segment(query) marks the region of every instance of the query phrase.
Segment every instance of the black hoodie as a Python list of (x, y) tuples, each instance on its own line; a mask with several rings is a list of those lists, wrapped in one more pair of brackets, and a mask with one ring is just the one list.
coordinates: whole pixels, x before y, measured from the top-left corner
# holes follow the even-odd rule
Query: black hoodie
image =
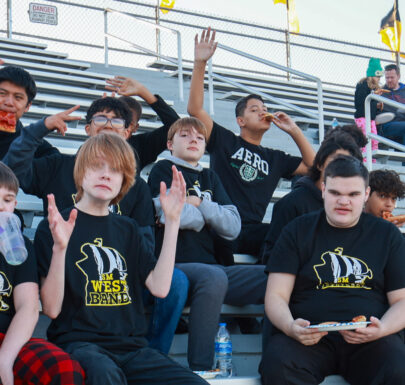
[(281, 199), (274, 205), (270, 227), (266, 237), (262, 259), (263, 263), (266, 264), (273, 248), (283, 228), (295, 218), (304, 214), (323, 208), (323, 201), (321, 191), (309, 177), (305, 176), (297, 181), (293, 188), (293, 190)]

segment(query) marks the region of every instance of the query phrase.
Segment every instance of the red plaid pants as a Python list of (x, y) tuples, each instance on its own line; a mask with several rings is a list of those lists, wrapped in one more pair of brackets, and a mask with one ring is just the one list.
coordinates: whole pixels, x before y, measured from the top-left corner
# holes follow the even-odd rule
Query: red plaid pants
[[(71, 356), (55, 345), (43, 339), (32, 338), (23, 346), (16, 359), (13, 370), (15, 385), (84, 385), (84, 372), (79, 363), (70, 357)], [(0, 332), (0, 343), (2, 343), (5, 335)]]

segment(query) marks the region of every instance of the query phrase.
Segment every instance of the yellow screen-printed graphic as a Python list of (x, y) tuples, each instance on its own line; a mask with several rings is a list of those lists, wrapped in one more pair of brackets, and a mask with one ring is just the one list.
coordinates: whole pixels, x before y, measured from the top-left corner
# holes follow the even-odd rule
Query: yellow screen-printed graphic
[(323, 263), (316, 265), (313, 267), (319, 280), (318, 289), (339, 288), (370, 289), (372, 288), (366, 285), (366, 279), (371, 280), (373, 276), (372, 272), (363, 260), (353, 257), (343, 255), (343, 247), (338, 247), (333, 251), (328, 251), (324, 253), (320, 257)]
[(5, 311), (9, 309), (9, 305), (5, 302), (3, 297), (10, 297), (12, 292), (12, 286), (4, 272), (0, 272), (0, 311)]
[[(96, 238), (93, 243), (86, 243), (81, 246), (81, 253), (86, 257), (76, 262), (77, 266), (86, 277), (86, 285), (85, 289), (87, 306), (120, 306), (132, 303), (128, 290), (127, 279), (127, 265), (125, 260), (118, 251), (112, 248), (104, 246), (102, 238)], [(97, 271), (94, 271), (94, 262), (96, 263)]]

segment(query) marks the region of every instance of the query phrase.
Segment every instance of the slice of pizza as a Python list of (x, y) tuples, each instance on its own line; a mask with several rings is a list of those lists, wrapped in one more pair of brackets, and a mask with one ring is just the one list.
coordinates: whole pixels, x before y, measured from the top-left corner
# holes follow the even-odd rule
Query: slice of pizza
[(0, 131), (12, 133), (16, 133), (16, 117), (15, 113), (0, 110)]

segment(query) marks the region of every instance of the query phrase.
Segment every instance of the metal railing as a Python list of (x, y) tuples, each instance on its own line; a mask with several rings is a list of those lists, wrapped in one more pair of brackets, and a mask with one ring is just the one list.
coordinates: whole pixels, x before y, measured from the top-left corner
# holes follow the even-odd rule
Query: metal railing
[[(365, 100), (365, 110), (366, 132), (366, 138), (373, 139), (385, 144), (398, 150), (405, 153), (405, 146), (386, 138), (382, 136), (371, 133), (371, 99), (399, 109), (405, 111), (405, 105), (384, 97), (374, 94), (369, 94)], [(372, 169), (372, 146), (370, 139), (366, 146), (366, 155), (367, 159), (366, 164), (369, 171), (373, 170)]]
[[(168, 61), (177, 64), (178, 68), (178, 85), (179, 99), (184, 102), (183, 75), (183, 69), (182, 46), (181, 34), (178, 30), (157, 24), (138, 18), (134, 15), (125, 13), (111, 8), (105, 8), (104, 13), (104, 33), (105, 37), (104, 46), (104, 50), (105, 66), (108, 67), (108, 51), (109, 53), (108, 37), (114, 38), (129, 44), (134, 47), (142, 51), (157, 57)], [(132, 20), (160, 31), (167, 31), (176, 34), (177, 40), (177, 60), (157, 52), (151, 50), (121, 37), (115, 35), (108, 32), (108, 13), (115, 13)]]
[(277, 69), (289, 73), (294, 74), (304, 79), (316, 82), (317, 88), (318, 114), (295, 105), (286, 101), (270, 95), (252, 87), (247, 86), (223, 76), (214, 73), (212, 69), (212, 60), (211, 58), (208, 66), (209, 86), (209, 98), (210, 114), (213, 115), (214, 111), (213, 105), (214, 93), (213, 80), (214, 78), (238, 88), (242, 89), (250, 93), (254, 93), (259, 95), (266, 99), (300, 113), (314, 119), (318, 119), (319, 131), (319, 141), (322, 142), (324, 135), (323, 97), (323, 91), (322, 82), (319, 78), (279, 64), (247, 53), (219, 43), (218, 42), (217, 47), (235, 54)]

